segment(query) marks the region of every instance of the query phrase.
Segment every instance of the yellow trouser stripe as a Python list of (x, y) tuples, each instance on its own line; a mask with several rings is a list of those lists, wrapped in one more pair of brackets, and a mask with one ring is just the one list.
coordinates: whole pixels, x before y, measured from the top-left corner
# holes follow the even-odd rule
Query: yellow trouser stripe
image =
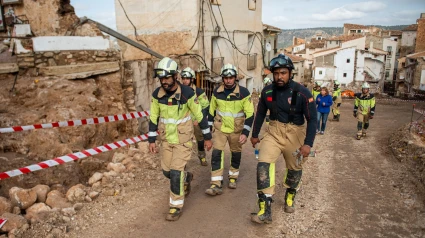
[(270, 187), (276, 186), (275, 185), (275, 163), (270, 163), (269, 171), (270, 181)]

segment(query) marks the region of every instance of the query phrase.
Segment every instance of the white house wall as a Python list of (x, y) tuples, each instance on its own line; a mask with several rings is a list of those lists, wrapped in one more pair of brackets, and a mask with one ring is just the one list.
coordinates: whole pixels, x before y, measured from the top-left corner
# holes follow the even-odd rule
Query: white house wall
[[(336, 74), (336, 78), (340, 83), (345, 84), (351, 83), (354, 79), (354, 70), (355, 52), (356, 48), (352, 46), (352, 48), (343, 49), (336, 52), (336, 54), (334, 58), (334, 65), (336, 66), (337, 70)], [(347, 59), (351, 59), (349, 63), (347, 63)], [(344, 73), (346, 73), (346, 77), (344, 77)]]
[(365, 49), (366, 39), (366, 37), (361, 37), (363, 38), (360, 38), (352, 40), (345, 42), (342, 43), (341, 48), (356, 47), (356, 49), (363, 50)]
[(381, 76), (381, 71), (383, 74), (384, 70), (384, 64), (381, 62), (380, 61), (369, 58), (366, 58), (365, 61), (365, 68), (372, 72), (372, 76), (376, 79), (381, 79), (382, 75)]
[(390, 39), (384, 39), (383, 44), (383, 50), (386, 51), (388, 46), (392, 46), (391, 57), (387, 56), (387, 61), (389, 58), (389, 61), (391, 65), (388, 78), (385, 79), (389, 80), (393, 80), (393, 76), (396, 62), (396, 56), (397, 46), (397, 42)]
[[(336, 69), (333, 67), (316, 67), (314, 71), (313, 70), (314, 81), (319, 81), (324, 82), (328, 81), (335, 80), (335, 75)], [(319, 73), (322, 72), (322, 74)]]

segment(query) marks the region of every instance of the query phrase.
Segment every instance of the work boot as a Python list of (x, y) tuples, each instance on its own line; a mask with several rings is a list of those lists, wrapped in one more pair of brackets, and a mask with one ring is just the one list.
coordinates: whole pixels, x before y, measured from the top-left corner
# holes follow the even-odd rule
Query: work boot
[(366, 131), (363, 131), (362, 133), (362, 137), (366, 137)]
[(188, 196), (190, 193), (191, 188), (191, 184), (190, 184), (193, 179), (193, 174), (189, 172), (186, 172), (186, 174), (184, 184), (184, 190), (185, 196)]
[(262, 224), (267, 223), (265, 224), (272, 223), (272, 217), (271, 204), (273, 201), (271, 197), (267, 197), (263, 194), (260, 194), (258, 200), (259, 209), (258, 213), (251, 213), (251, 221), (257, 223)]
[(216, 185), (212, 184), (214, 185), (210, 185), (212, 186), (206, 190), (205, 193), (212, 196), (219, 195), (221, 195), (223, 192), (222, 187), (220, 187)]
[(167, 214), (166, 219), (168, 221), (177, 221), (179, 218), (181, 214), (181, 209), (179, 208), (170, 207), (169, 213)]
[(338, 120), (337, 115), (334, 115), (332, 120), (335, 121), (337, 121)]
[(284, 211), (287, 213), (294, 213), (295, 211), (294, 203), (296, 191), (289, 191), (292, 189), (287, 189), (285, 194), (285, 198)]
[(340, 114), (338, 114), (336, 120), (338, 123), (340, 120)]
[(362, 135), (357, 134), (356, 137), (357, 140), (361, 140)]
[(236, 189), (237, 185), (236, 183), (236, 179), (232, 178), (228, 180), (230, 181), (229, 182), (228, 187), (232, 189)]
[(206, 158), (199, 158), (202, 166), (207, 166), (208, 164)]

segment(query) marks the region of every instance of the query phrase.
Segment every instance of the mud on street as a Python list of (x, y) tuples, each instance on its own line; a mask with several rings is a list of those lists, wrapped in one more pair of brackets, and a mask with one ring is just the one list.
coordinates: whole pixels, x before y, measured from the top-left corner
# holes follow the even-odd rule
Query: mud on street
[[(376, 117), (371, 121), (371, 126), (366, 138), (359, 141), (355, 140), (356, 122), (352, 115), (352, 101), (344, 101), (342, 108), (342, 117), (340, 122), (329, 121), (325, 135), (317, 135), (314, 148), (318, 151), (317, 157), (310, 158), (306, 165), (301, 189), (296, 197), (296, 213), (288, 214), (283, 212), (283, 199), (284, 191), (281, 186), (284, 166), (283, 159), (279, 160), (277, 167), (277, 193), (272, 204), (274, 224), (261, 226), (251, 223), (249, 213), (257, 211), (256, 202), (256, 162), (253, 149), (248, 143), (244, 146), (241, 173), (236, 191), (225, 187), (223, 195), (211, 197), (203, 193), (209, 185), (210, 168), (200, 166), (195, 154), (187, 166), (195, 175), (190, 196), (186, 200), (182, 216), (177, 222), (167, 222), (164, 218), (168, 211), (169, 183), (157, 166), (146, 167), (141, 171), (135, 173), (136, 177), (134, 181), (128, 183), (117, 196), (102, 197), (84, 206), (66, 226), (66, 237), (241, 237), (424, 237), (425, 230), (424, 184), (411, 174), (410, 169), (394, 157), (388, 145), (389, 138), (399, 128), (410, 121), (411, 103), (398, 103), (387, 105), (378, 100)], [(24, 236), (45, 234), (51, 226), (41, 224), (27, 231)], [(153, 163), (159, 163), (159, 156), (152, 156)]]

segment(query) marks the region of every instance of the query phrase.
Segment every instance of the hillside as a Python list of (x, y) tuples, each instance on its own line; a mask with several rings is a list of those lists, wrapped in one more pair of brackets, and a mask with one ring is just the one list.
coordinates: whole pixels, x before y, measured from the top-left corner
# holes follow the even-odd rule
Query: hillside
[[(286, 29), (288, 30), (283, 29), (281, 34), (279, 36), (278, 44), (278, 48), (284, 48), (289, 46), (292, 45), (292, 40), (294, 36), (305, 39), (310, 40), (312, 36), (314, 36), (317, 32), (321, 32), (323, 37), (330, 37), (330, 36), (343, 34), (343, 27), (320, 27), (318, 28), (293, 29)], [(409, 25), (384, 26), (377, 25), (375, 26), (386, 30), (401, 30)]]

